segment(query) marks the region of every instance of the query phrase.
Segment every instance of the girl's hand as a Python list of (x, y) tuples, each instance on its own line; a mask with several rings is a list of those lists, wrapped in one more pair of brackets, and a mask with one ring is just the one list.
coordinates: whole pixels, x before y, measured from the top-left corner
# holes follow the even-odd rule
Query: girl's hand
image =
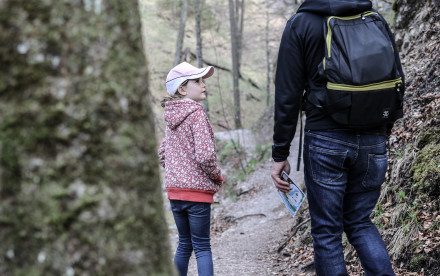
[(215, 184), (220, 186), (221, 184), (222, 186), (223, 180), (224, 180), (222, 175), (220, 174), (214, 181)]

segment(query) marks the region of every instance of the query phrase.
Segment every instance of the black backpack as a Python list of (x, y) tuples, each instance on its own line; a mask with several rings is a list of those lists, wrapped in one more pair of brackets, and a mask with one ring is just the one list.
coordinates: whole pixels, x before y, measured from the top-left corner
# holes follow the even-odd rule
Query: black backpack
[(346, 17), (330, 16), (326, 18), (324, 29), (325, 39), (325, 56), (318, 69), (320, 76), (326, 81), (326, 90), (316, 106), (330, 115), (333, 120), (345, 127), (357, 129), (362, 129), (379, 127), (392, 122), (403, 116), (403, 92), (402, 77), (398, 69), (398, 53), (394, 53), (393, 41), (388, 32), (388, 26), (384, 19), (375, 11), (369, 11), (361, 14)]

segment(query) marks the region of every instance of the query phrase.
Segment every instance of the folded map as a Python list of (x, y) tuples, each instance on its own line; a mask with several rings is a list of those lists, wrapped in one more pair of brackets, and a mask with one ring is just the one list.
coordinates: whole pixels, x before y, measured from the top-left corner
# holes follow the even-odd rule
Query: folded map
[(285, 181), (289, 183), (290, 187), (290, 191), (287, 193), (282, 192), (278, 190), (278, 192), (282, 200), (288, 209), (292, 216), (296, 216), (295, 215), (299, 209), (305, 198), (305, 196), (301, 189), (300, 189), (288, 175), (287, 173), (283, 171), (281, 175), (281, 178)]

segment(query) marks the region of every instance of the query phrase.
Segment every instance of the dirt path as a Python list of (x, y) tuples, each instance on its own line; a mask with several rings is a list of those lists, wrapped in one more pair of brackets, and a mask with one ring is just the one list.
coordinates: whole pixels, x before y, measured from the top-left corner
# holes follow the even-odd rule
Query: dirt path
[[(282, 202), (270, 178), (271, 163), (267, 162), (251, 174), (241, 183), (237, 187), (239, 194), (235, 200), (223, 197), (221, 192), (215, 197), (219, 204), (213, 204), (212, 215), (212, 247), (215, 275), (221, 276), (248, 275), (280, 275), (274, 255), (277, 247), (285, 238), (292, 226), (296, 223)], [(297, 138), (293, 143), (290, 160), (291, 166), (296, 167), (297, 154), (295, 149), (298, 142)], [(190, 261), (189, 275), (197, 275), (196, 261), (193, 255)], [(302, 186), (302, 172), (296, 172), (294, 167), (291, 174)], [(289, 271), (289, 275), (299, 275), (294, 271)]]

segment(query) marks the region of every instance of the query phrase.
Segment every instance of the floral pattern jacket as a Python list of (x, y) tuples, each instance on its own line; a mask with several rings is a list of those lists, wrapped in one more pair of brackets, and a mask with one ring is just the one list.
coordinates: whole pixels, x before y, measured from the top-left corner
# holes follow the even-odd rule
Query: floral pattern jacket
[(166, 102), (164, 110), (164, 118), (166, 122), (166, 131), (165, 136), (159, 148), (159, 157), (160, 163), (165, 169), (165, 184), (169, 199), (213, 203), (213, 194), (218, 191), (222, 183), (221, 170), (217, 162), (215, 141), (213, 132), (207, 116), (201, 104), (189, 99), (184, 99), (180, 100)]

